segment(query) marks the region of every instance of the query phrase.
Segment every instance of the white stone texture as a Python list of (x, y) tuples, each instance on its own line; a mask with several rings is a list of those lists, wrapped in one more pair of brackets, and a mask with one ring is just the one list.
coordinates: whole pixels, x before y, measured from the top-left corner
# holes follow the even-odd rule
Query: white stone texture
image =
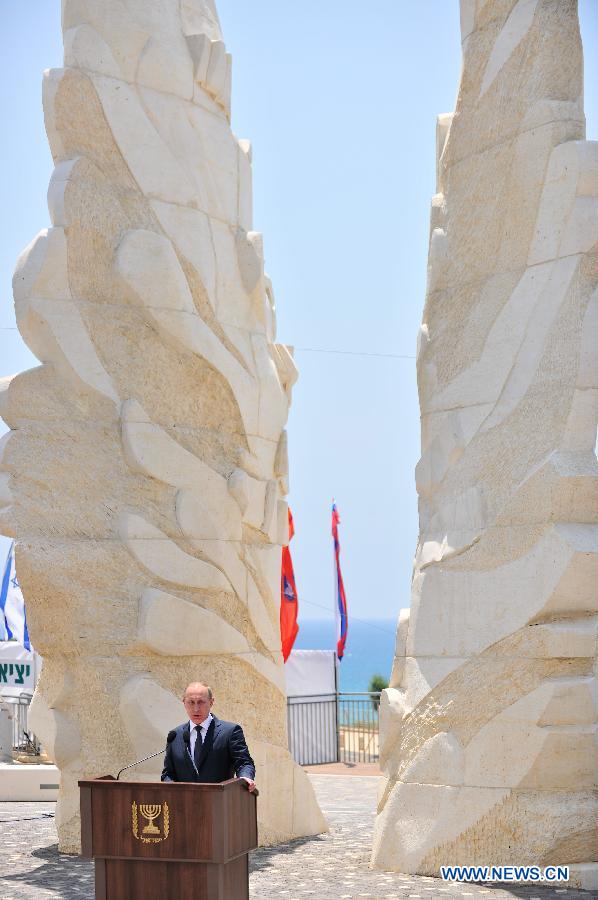
[(581, 44), (575, 3), (546, 0), (461, 0), (464, 65), (455, 113), (440, 117), (437, 132), (437, 192), (432, 203), (427, 297), (418, 344), (418, 370), (422, 425), (422, 455), (416, 471), (421, 531), (413, 574), (411, 610), (401, 612), (391, 684), (381, 700), (381, 762), (385, 774), (374, 838), (373, 865), (382, 868), (437, 876), (439, 864), (569, 863), (577, 883), (594, 884), (598, 875), (596, 851), (597, 792), (598, 472), (595, 449), (598, 403), (598, 143), (584, 141)]
[[(214, 688), (218, 716), (241, 722), (258, 766), (260, 841), (269, 844), (327, 829), (305, 775), (293, 762), (287, 750), (286, 706), (278, 620), (281, 544), (286, 540), (288, 469), (285, 426), (296, 370), (290, 349), (276, 343), (273, 292), (264, 270), (263, 237), (252, 229), (251, 145), (234, 137), (229, 124), (231, 66), (212, 0), (63, 0), (65, 67), (45, 74), (43, 95), (46, 126), (55, 165), (47, 196), (52, 227), (40, 233), (16, 262), (14, 293), (18, 328), (42, 365), (0, 383), (0, 412), (12, 430), (0, 443), (0, 529), (17, 537), (17, 562), (34, 641), (45, 662), (31, 712), (33, 725), (61, 769), (58, 827), (61, 850), (79, 847), (78, 778), (113, 773), (129, 761), (158, 749), (170, 727), (185, 719), (181, 695), (187, 682), (203, 679)], [(157, 777), (160, 760), (136, 772), (134, 778)]]

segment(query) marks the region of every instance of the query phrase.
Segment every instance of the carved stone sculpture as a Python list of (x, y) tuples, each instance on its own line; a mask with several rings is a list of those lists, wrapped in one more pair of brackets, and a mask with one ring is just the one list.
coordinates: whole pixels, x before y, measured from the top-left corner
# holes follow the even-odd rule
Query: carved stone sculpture
[[(258, 769), (261, 843), (270, 843), (327, 829), (305, 773), (293, 763), (287, 750), (285, 691), (278, 624), (281, 546), (287, 537), (287, 460), (285, 424), (296, 370), (288, 348), (275, 342), (275, 310), (271, 285), (263, 269), (262, 236), (253, 230), (250, 144), (236, 139), (229, 125), (231, 60), (224, 47), (213, 0), (63, 0), (65, 68), (45, 73), (43, 95), (46, 128), (55, 164), (48, 195), (52, 227), (41, 232), (19, 258), (13, 282), (19, 331), (43, 365), (3, 382), (1, 413), (11, 429), (1, 446), (0, 528), (17, 539), (17, 568), (27, 602), (31, 635), (45, 662), (31, 711), (33, 727), (62, 771), (58, 825), (61, 850), (79, 848), (77, 779), (107, 773), (160, 747), (168, 729), (185, 719), (180, 697), (187, 682), (200, 679), (213, 686), (219, 716), (242, 723)], [(161, 760), (136, 770), (138, 779), (156, 775)]]
[(413, 576), (411, 611), (401, 612), (392, 680), (382, 702), (382, 762), (386, 779), (379, 805), (372, 860), (377, 867), (438, 876), (440, 864), (571, 864), (572, 883), (595, 884), (597, 876), (596, 640), (598, 604), (598, 470), (595, 452), (598, 392), (598, 143), (586, 142), (582, 97), (582, 52), (575, 0), (461, 0), (463, 70), (455, 113), (438, 119), (438, 191), (432, 203), (427, 296), (417, 358), (422, 422), (422, 454), (416, 472), (421, 528)]

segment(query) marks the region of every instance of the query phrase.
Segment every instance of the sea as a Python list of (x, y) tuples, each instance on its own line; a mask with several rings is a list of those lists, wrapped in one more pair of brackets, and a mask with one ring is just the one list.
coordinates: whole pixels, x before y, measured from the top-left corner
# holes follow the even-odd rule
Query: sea
[[(381, 675), (388, 681), (391, 671), (394, 654), (397, 619), (349, 619), (348, 632), (344, 655), (339, 664), (340, 692), (367, 692), (371, 677), (376, 674)], [(333, 650), (336, 646), (335, 620), (304, 620), (299, 619), (299, 631), (293, 648), (300, 649)]]

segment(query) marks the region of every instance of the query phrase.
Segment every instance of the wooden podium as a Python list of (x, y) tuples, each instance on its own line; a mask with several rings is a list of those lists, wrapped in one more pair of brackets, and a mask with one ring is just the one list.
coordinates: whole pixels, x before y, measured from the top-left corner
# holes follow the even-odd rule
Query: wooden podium
[(120, 782), (110, 777), (79, 781), (81, 812), (82, 854), (95, 860), (95, 900), (243, 900), (248, 897), (248, 852), (257, 846), (256, 799), (242, 779), (233, 779), (220, 783), (192, 783)]

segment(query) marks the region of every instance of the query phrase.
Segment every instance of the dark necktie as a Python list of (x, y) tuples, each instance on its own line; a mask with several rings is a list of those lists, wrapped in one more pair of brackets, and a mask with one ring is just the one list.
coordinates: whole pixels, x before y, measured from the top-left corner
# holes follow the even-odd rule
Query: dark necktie
[(201, 725), (195, 726), (196, 734), (196, 740), (194, 750), (194, 760), (196, 768), (199, 768), (199, 764), (202, 747), (202, 738)]

